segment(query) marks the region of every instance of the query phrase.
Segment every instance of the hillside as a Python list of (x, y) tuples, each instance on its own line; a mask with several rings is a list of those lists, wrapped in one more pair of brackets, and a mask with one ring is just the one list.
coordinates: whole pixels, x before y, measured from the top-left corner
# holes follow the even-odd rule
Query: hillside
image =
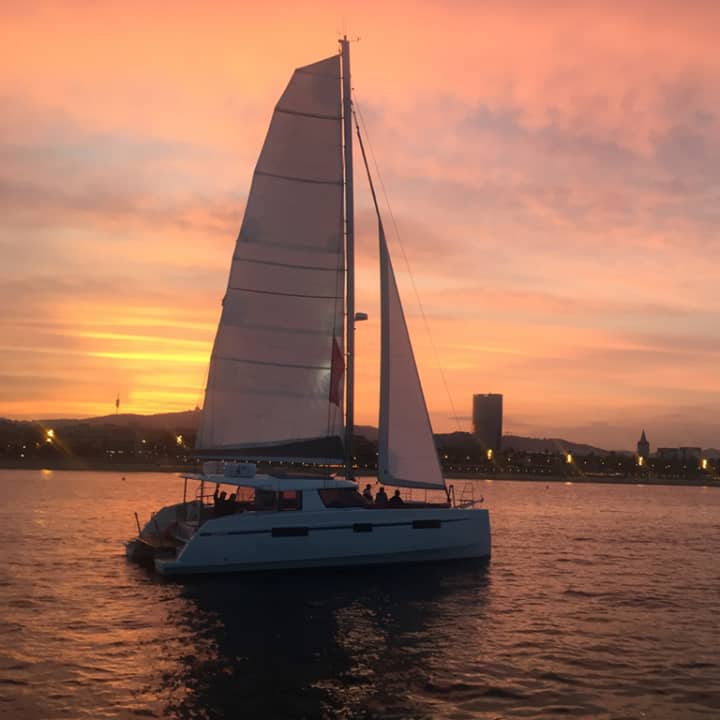
[(608, 454), (607, 450), (592, 446), (587, 444), (577, 443), (559, 438), (534, 438), (512, 435), (504, 435), (502, 443), (503, 449), (510, 449), (521, 452), (526, 452), (541, 453), (545, 452), (552, 453), (564, 453), (568, 452), (579, 455), (588, 455), (592, 454), (601, 455)]
[(92, 424), (102, 424), (126, 426), (136, 426), (158, 430), (181, 427), (194, 430), (198, 428), (201, 416), (201, 412), (199, 408), (195, 410), (151, 415), (125, 414), (111, 415), (92, 418), (86, 421)]
[[(0, 432), (7, 433), (15, 429), (37, 425), (59, 429), (80, 426), (97, 429), (103, 426), (148, 431), (193, 432), (197, 430), (201, 415), (200, 408), (195, 410), (151, 415), (130, 414), (126, 413), (79, 419), (58, 418), (39, 421), (15, 421), (0, 417)], [(610, 451), (587, 444), (579, 443), (560, 438), (535, 438), (513, 435), (504, 435), (502, 442), (503, 450), (513, 450), (517, 452), (554, 454), (569, 452), (576, 455), (607, 455)], [(473, 434), (465, 432), (435, 434), (435, 440), (438, 447), (470, 453), (479, 449)], [(378, 433), (377, 427), (366, 425), (356, 425), (355, 436), (364, 438), (371, 443), (377, 443)], [(703, 456), (713, 460), (720, 458), (720, 450), (713, 448), (703, 450)], [(616, 451), (615, 455), (633, 455), (631, 451)]]
[[(520, 452), (541, 453), (564, 453), (569, 452), (580, 455), (587, 455), (592, 454), (603, 455), (609, 453), (606, 450), (589, 445), (574, 442), (558, 438), (533, 438), (511, 435), (504, 435), (502, 442), (502, 449)], [(451, 433), (440, 433), (434, 435), (437, 447), (470, 452), (478, 449), (478, 444), (474, 436), (470, 433), (460, 431)], [(355, 434), (363, 436), (372, 442), (376, 442), (378, 433), (377, 428), (370, 426), (357, 426)]]
[(196, 430), (200, 422), (201, 410), (195, 410), (151, 415), (129, 414), (115, 414), (96, 417), (77, 419), (48, 419), (40, 421), (43, 425), (58, 428), (66, 427), (70, 425), (83, 425), (96, 426), (109, 425), (117, 427), (134, 427), (152, 430), (159, 430), (180, 428)]

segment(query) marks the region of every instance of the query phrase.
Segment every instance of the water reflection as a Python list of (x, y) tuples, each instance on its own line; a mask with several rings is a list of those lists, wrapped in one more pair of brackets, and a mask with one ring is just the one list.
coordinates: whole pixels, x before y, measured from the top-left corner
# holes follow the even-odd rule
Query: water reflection
[(485, 603), (489, 589), (489, 573), (487, 563), (456, 564), (316, 571), (286, 574), (256, 574), (187, 582), (181, 593), (187, 603), (169, 619), (178, 626), (178, 635), (194, 639), (174, 671), (163, 678), (161, 693), (170, 698), (165, 712), (179, 718), (261, 717), (286, 718), (427, 717), (427, 705), (421, 700), (423, 689), (432, 683), (434, 668), (445, 666), (444, 655), (453, 650), (464, 633), (458, 608), (471, 601), (477, 614)]

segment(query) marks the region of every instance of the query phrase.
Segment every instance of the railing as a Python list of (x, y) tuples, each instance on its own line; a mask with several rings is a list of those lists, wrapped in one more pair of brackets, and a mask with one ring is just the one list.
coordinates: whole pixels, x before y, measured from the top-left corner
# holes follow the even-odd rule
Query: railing
[(457, 506), (462, 508), (465, 507), (471, 507), (476, 504), (475, 495), (474, 497), (475, 484), (470, 481), (466, 481), (461, 492), (460, 500)]

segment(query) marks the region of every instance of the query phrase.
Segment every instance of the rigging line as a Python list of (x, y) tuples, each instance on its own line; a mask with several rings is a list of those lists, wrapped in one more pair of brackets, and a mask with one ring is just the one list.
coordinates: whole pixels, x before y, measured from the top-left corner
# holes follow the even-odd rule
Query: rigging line
[(238, 292), (242, 292), (265, 295), (270, 295), (280, 297), (293, 297), (306, 299), (323, 300), (334, 300), (341, 299), (337, 296), (315, 295), (300, 293), (292, 293), (276, 291), (265, 290), (228, 286), (228, 290)]
[(307, 178), (285, 175), (256, 169), (254, 175), (272, 178), (290, 182), (324, 185), (334, 185), (341, 186), (343, 181)]
[[(260, 264), (268, 266), (286, 268), (296, 270), (304, 270), (330, 272), (339, 272), (338, 267), (328, 267), (304, 265), (263, 260), (246, 258), (235, 254), (231, 260), (246, 263)], [(344, 268), (340, 271), (344, 272)]]
[[(380, 184), (385, 202), (388, 209), (395, 234), (399, 244), (405, 265), (409, 274), (416, 300), (420, 309), (426, 331), (428, 335), (437, 367), (440, 373), (444, 388), (450, 404), (453, 419), (458, 430), (462, 429), (445, 374), (441, 363), (439, 354), (431, 332), (430, 327), (415, 281), (414, 276), (403, 245), (393, 211), (389, 201), (388, 195), (370, 139), (366, 128), (366, 124), (355, 92), (353, 107), (353, 114), (355, 118), (358, 138), (360, 133), (359, 117), (363, 132), (367, 140), (376, 174)], [(370, 188), (374, 199), (375, 197), (374, 189)]]
[(334, 115), (311, 113), (288, 109), (276, 106), (274, 112), (304, 117), (314, 119), (340, 121), (342, 117), (339, 115)]

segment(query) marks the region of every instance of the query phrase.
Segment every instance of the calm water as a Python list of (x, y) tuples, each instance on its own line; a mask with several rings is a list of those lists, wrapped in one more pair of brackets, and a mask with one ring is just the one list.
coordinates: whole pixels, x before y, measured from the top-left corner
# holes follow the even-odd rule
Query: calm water
[(134, 509), (144, 518), (164, 501), (179, 499), (182, 483), (170, 475), (95, 473), (1, 471), (0, 516), (0, 716), (19, 720), (43, 718), (576, 718), (720, 718), (720, 489), (481, 482), (478, 489), (492, 513), (494, 555), (489, 566), (439, 566), (247, 576), (182, 583), (163, 581), (124, 560), (122, 542), (134, 532)]

